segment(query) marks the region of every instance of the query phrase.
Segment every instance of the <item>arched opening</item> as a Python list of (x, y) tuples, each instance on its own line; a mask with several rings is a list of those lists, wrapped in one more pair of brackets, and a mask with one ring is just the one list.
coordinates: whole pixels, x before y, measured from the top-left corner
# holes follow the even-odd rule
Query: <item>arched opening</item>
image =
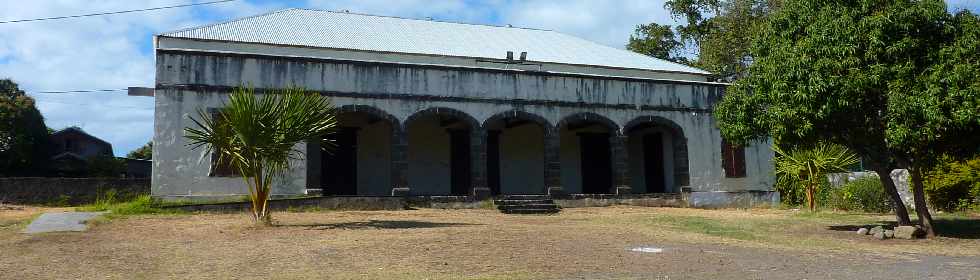
[(613, 176), (611, 138), (615, 136), (618, 130), (617, 125), (607, 118), (593, 113), (579, 113), (565, 118), (559, 124), (561, 172), (561, 184), (567, 193), (583, 193), (592, 194), (613, 193)]
[(627, 136), (627, 149), (629, 156), (629, 173), (632, 193), (667, 193), (678, 192), (681, 186), (688, 185), (689, 177), (687, 161), (687, 148), (686, 139), (680, 126), (669, 120), (659, 117), (646, 116), (635, 119), (624, 127), (624, 131)]
[(329, 145), (327, 149), (320, 149), (319, 170), (320, 177), (319, 181), (325, 195), (387, 195), (391, 189), (391, 182), (390, 170), (392, 133), (394, 129), (399, 129), (397, 120), (392, 116), (376, 108), (362, 105), (351, 105), (338, 108), (337, 113), (338, 131), (326, 137), (330, 143), (319, 143), (319, 146)]
[(407, 170), (407, 180), (413, 194), (420, 195), (468, 195), (471, 188), (472, 176), (471, 172), (473, 155), (471, 147), (474, 129), (479, 129), (478, 123), (471, 117), (457, 110), (445, 108), (431, 108), (419, 112), (408, 118), (405, 123), (408, 143), (407, 156), (408, 165)]
[(546, 194), (545, 177), (545, 135), (552, 130), (546, 120), (539, 116), (519, 111), (509, 111), (495, 115), (487, 120), (484, 124), (487, 134), (486, 146), (487, 156), (487, 182), (492, 195), (507, 194)]

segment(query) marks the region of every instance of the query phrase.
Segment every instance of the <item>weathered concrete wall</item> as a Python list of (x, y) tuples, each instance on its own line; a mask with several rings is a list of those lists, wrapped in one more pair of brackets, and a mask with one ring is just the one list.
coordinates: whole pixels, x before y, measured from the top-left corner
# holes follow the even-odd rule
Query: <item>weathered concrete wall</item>
[(541, 128), (533, 124), (524, 125), (504, 130), (500, 135), (500, 176), (501, 194), (542, 194), (546, 193), (544, 182), (544, 143)]
[[(231, 87), (249, 84), (259, 89), (299, 86), (331, 96), (336, 106), (365, 105), (380, 109), (402, 122), (417, 112), (434, 107), (450, 108), (464, 112), (481, 124), (496, 113), (517, 110), (539, 116), (554, 127), (562, 120), (578, 113), (591, 112), (609, 119), (615, 124), (617, 134), (629, 122), (640, 117), (654, 116), (669, 120), (682, 129), (687, 142), (690, 187), (695, 191), (770, 190), (772, 183), (772, 154), (768, 143), (756, 143), (746, 148), (747, 178), (725, 178), (721, 163), (721, 139), (717, 125), (710, 112), (712, 105), (721, 98), (721, 89), (713, 85), (616, 78), (601, 79), (572, 75), (489, 71), (379, 64), (343, 63), (305, 59), (271, 59), (259, 57), (160, 53), (157, 57), (157, 100), (153, 191), (154, 195), (240, 193), (245, 191), (239, 178), (216, 178), (207, 176), (208, 161), (199, 162), (204, 151), (190, 151), (184, 145), (183, 128), (190, 125), (188, 117), (199, 108), (220, 107)], [(307, 173), (303, 162), (298, 162), (287, 180), (276, 185), (276, 193), (302, 193)], [(563, 164), (562, 173), (578, 167)]]
[[(155, 94), (155, 107), (153, 147), (153, 171), (151, 192), (155, 196), (216, 196), (248, 194), (248, 190), (241, 177), (209, 177), (210, 164), (210, 156), (203, 148), (191, 149), (184, 135), (184, 128), (195, 125), (190, 118), (199, 118), (198, 111), (224, 107), (228, 99), (228, 94), (218, 94), (211, 92), (205, 92), (170, 90), (157, 90)], [(274, 184), (273, 194), (303, 194), (306, 187), (306, 171), (305, 158), (292, 161), (292, 168), (286, 176)], [(305, 154), (306, 148), (305, 142), (295, 148)]]

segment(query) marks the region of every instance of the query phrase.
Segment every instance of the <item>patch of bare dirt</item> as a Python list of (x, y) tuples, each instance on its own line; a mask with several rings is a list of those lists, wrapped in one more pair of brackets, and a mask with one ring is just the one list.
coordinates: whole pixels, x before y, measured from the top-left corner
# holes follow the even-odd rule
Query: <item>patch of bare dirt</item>
[[(879, 279), (968, 279), (980, 274), (980, 261), (975, 257), (953, 257), (917, 254), (879, 254), (868, 252), (798, 250), (715, 241), (724, 239), (642, 223), (630, 224), (630, 220), (661, 215), (740, 219), (781, 218), (788, 214), (776, 210), (715, 210), (610, 207), (567, 209), (557, 216), (507, 216), (491, 210), (443, 210), (427, 209), (406, 211), (275, 213), (276, 227), (254, 226), (245, 214), (209, 214), (131, 217), (99, 224), (87, 232), (32, 235), (12, 234), (0, 241), (0, 278), (9, 279), (311, 279), (659, 279), (836, 279), (853, 277)], [(659, 253), (632, 252), (636, 246), (664, 249)]]

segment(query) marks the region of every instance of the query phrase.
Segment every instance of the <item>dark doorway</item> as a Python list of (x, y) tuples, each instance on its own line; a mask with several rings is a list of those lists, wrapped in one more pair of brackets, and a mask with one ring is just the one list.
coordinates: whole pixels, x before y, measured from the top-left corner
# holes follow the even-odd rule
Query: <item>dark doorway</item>
[(643, 135), (644, 176), (646, 187), (648, 193), (662, 193), (666, 192), (665, 184), (664, 163), (663, 140), (661, 132)]
[(612, 185), (612, 178), (611, 157), (609, 137), (609, 133), (579, 133), (580, 146), (581, 152), (581, 172), (583, 193), (595, 194), (604, 193), (609, 193)]
[(448, 130), (450, 137), (450, 163), (451, 185), (451, 191), (452, 195), (467, 195), (470, 184), (470, 130)]
[(321, 170), (324, 193), (332, 195), (357, 195), (357, 132), (358, 128), (345, 127), (327, 137), (334, 142), (333, 148), (321, 152), (322, 158)]
[(488, 184), (492, 195), (495, 196), (500, 194), (500, 148), (499, 140), (501, 131), (497, 130), (489, 130), (487, 137), (487, 160)]

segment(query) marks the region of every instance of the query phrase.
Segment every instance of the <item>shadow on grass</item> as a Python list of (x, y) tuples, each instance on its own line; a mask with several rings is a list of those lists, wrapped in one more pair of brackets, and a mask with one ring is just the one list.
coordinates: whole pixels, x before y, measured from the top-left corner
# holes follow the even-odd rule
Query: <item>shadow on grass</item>
[[(972, 218), (946, 217), (934, 218), (934, 225), (937, 230), (938, 236), (943, 237), (961, 239), (980, 239), (980, 219)], [(853, 225), (832, 225), (827, 227), (828, 230), (839, 231), (856, 231), (860, 228), (865, 227), (869, 228), (877, 226), (883, 226), (887, 228), (892, 228), (898, 225), (895, 221), (879, 221), (873, 224)], [(916, 224), (915, 219), (912, 224)]]
[(419, 221), (387, 220), (368, 220), (370, 221), (339, 223), (321, 223), (299, 224), (276, 225), (280, 227), (305, 227), (312, 230), (346, 229), (350, 230), (369, 229), (411, 229), (434, 228), (469, 226), (479, 225), (481, 224), (459, 223), (446, 223)]

